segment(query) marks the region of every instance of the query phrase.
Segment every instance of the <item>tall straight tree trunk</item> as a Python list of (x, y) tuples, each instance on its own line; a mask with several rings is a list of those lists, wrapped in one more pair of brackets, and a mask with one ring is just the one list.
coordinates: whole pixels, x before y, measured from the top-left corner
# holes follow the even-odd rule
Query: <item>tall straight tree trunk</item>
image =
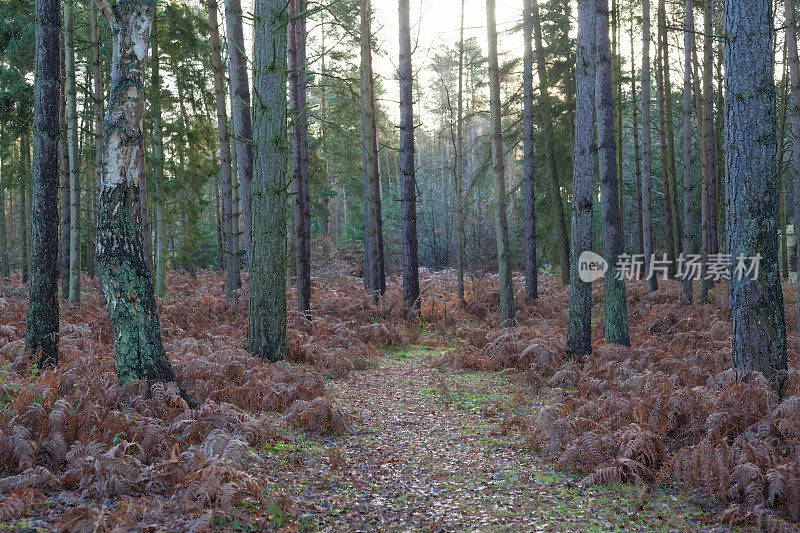
[(288, 37), (289, 81), (292, 122), (292, 174), (294, 226), (297, 242), (296, 251), (296, 270), (297, 304), (300, 312), (310, 311), (311, 286), (310, 227), (310, 178), (308, 144), (308, 114), (306, 106), (307, 79), (306, 70), (306, 0), (289, 0), (289, 15), (290, 19)]
[(91, 33), (92, 43), (92, 74), (93, 84), (92, 93), (95, 149), (93, 173), (89, 189), (89, 201), (92, 215), (91, 220), (87, 250), (87, 269), (90, 277), (94, 278), (96, 271), (95, 251), (96, 237), (96, 225), (94, 220), (96, 211), (96, 197), (97, 187), (100, 182), (101, 176), (102, 145), (103, 133), (102, 127), (103, 123), (103, 80), (101, 68), (99, 24), (99, 11), (97, 4), (93, 2), (91, 16), (92, 29)]
[(250, 104), (250, 88), (244, 44), (241, 1), (237, 0), (225, 0), (225, 12), (227, 33), (230, 83), (232, 96), (232, 119), (236, 149), (236, 164), (239, 182), (245, 245), (248, 264), (251, 256), (251, 195), (253, 171), (253, 157), (252, 124)]
[(325, 15), (324, 10), (320, 12), (320, 46), (321, 78), (319, 84), (320, 92), (321, 138), (321, 147), (324, 163), (324, 181), (325, 191), (322, 198), (323, 210), (322, 224), (324, 237), (327, 237), (323, 241), (323, 255), (327, 259), (330, 253), (329, 246), (331, 234), (330, 225), (331, 214), (330, 201), (333, 189), (333, 185), (331, 181), (330, 164), (328, 157), (328, 148), (329, 134), (327, 121), (328, 117), (327, 81), (325, 78), (327, 73), (326, 64), (326, 59), (327, 51), (325, 41), (326, 32), (325, 27)]
[[(786, 34), (788, 53), (788, 64), (791, 89), (790, 100), (792, 147), (790, 173), (794, 181), (794, 230), (797, 243), (798, 229), (800, 225), (800, 58), (798, 54), (797, 33), (797, 19), (795, 7), (793, 0), (785, 0)], [(796, 253), (796, 271), (800, 276), (800, 253)], [(798, 295), (800, 295), (800, 284), (798, 284)], [(800, 298), (798, 298), (798, 306), (800, 306)]]
[(663, 29), (661, 33), (661, 42), (663, 65), (663, 71), (665, 91), (665, 115), (667, 139), (668, 165), (670, 176), (670, 198), (672, 203), (671, 208), (673, 224), (671, 230), (673, 232), (676, 254), (680, 254), (682, 250), (682, 225), (678, 203), (678, 190), (676, 173), (674, 129), (671, 78), (670, 58), (668, 42), (668, 22), (666, 16), (666, 5), (663, 10), (664, 16)]
[(64, 27), (66, 90), (67, 149), (69, 165), (69, 209), (70, 213), (69, 276), (69, 301), (76, 305), (80, 305), (80, 289), (81, 245), (80, 238), (81, 234), (80, 221), (80, 167), (78, 137), (77, 97), (76, 86), (76, 70), (74, 40), (74, 0), (67, 0), (64, 5)]
[[(486, 0), (488, 45), (489, 78), (493, 169), (495, 180), (495, 204), (496, 216), (495, 227), (497, 242), (501, 321), (502, 326), (511, 327), (516, 325), (515, 308), (511, 271), (511, 263), (506, 206), (506, 192), (503, 141), (502, 136), (502, 114), (500, 88), (500, 78), (498, 58), (495, 0)], [(566, 267), (570, 261), (562, 259), (562, 267)]]
[(456, 191), (457, 213), (457, 294), (459, 301), (464, 301), (464, 276), (466, 240), (465, 235), (465, 219), (463, 189), (464, 173), (463, 118), (463, 89), (464, 67), (464, 22), (465, 0), (461, 0), (461, 10), (459, 42), (458, 84), (457, 105), (457, 129), (456, 152)]
[[(67, 140), (68, 136), (66, 116), (66, 83), (61, 83), (59, 141), (60, 185), (60, 264), (61, 296), (65, 299), (69, 299), (70, 271), (70, 219), (71, 215), (70, 206), (70, 183), (69, 160)], [(64, 40), (62, 34), (61, 43), (61, 78), (66, 80), (66, 74), (64, 54)], [(23, 203), (21, 204), (24, 209), (24, 188), (23, 191)]]
[(676, 257), (677, 259), (675, 236), (673, 231), (674, 225), (673, 219), (677, 214), (673, 213), (671, 195), (672, 189), (670, 183), (672, 179), (668, 152), (665, 87), (664, 82), (664, 73), (667, 62), (662, 44), (666, 42), (665, 33), (666, 29), (664, 0), (658, 0), (657, 15), (657, 65), (656, 72), (659, 115), (659, 129), (663, 201), (666, 243), (669, 263), (668, 276), (673, 279), (675, 272)]
[(641, 155), (639, 143), (639, 132), (636, 91), (636, 77), (634, 35), (634, 21), (632, 16), (630, 33), (631, 47), (631, 97), (633, 113), (633, 136), (636, 188), (637, 210), (637, 234), (638, 252), (644, 255), (643, 213), (642, 196), (642, 186)]
[(37, 366), (41, 368), (58, 364), (59, 304), (57, 294), (58, 266), (58, 192), (59, 158), (58, 154), (60, 89), (60, 49), (61, 17), (60, 0), (35, 0), (35, 62), (33, 139), (34, 147), (33, 173), (32, 256), (29, 292), (29, 305), (26, 324), (26, 351), (37, 356)]
[[(31, 264), (31, 248), (29, 245), (32, 241), (30, 224), (32, 212), (32, 183), (28, 180), (22, 180), (21, 186), (22, 200), (22, 209), (23, 217), (21, 221), (22, 253), (22, 279), (23, 283), (28, 283)], [(28, 175), (32, 168), (30, 144), (30, 140), (26, 133), (20, 137), (20, 152), (23, 175)]]
[(5, 154), (1, 137), (0, 139), (0, 276), (4, 277), (10, 275), (9, 253), (9, 247), (7, 227), (5, 184), (6, 173), (5, 162)]
[(594, 179), (594, 144), (595, 138), (594, 115), (595, 55), (596, 43), (595, 20), (596, 11), (595, 0), (578, 0), (578, 25), (576, 67), (576, 103), (574, 141), (572, 236), (572, 251), (567, 348), (569, 355), (583, 355), (591, 353), (591, 283), (582, 280), (578, 274), (579, 259), (583, 253), (592, 250), (592, 222)]
[[(400, 126), (400, 160), (402, 199), (403, 281), (403, 296), (404, 306), (410, 310), (419, 310), (418, 248), (416, 214), (416, 179), (414, 157), (413, 73), (411, 59), (409, 0), (399, 0), (399, 65), (401, 121)], [(459, 285), (459, 298), (463, 300), (463, 256), (459, 255), (460, 272)], [(463, 212), (459, 212), (459, 253), (463, 255), (463, 224), (461, 223)], [(463, 208), (461, 196), (461, 174), (456, 179), (456, 192), (459, 203)], [(463, 173), (463, 153), (459, 145), (457, 157), (460, 157), (458, 172)], [(459, 142), (461, 130), (460, 118), (461, 114), (461, 92), (459, 88)], [(460, 50), (460, 65), (463, 65), (463, 41)], [(461, 87), (461, 77), (458, 85)]]
[(523, 170), (525, 213), (525, 242), (526, 288), (526, 297), (530, 300), (538, 299), (538, 272), (536, 242), (536, 210), (534, 144), (535, 127), (534, 120), (533, 69), (533, 52), (532, 48), (533, 30), (533, 15), (532, 0), (523, 0), (523, 25), (524, 47), (523, 84)]
[(536, 50), (537, 69), (540, 87), (540, 106), (542, 118), (545, 148), (547, 155), (546, 172), (550, 190), (553, 220), (555, 225), (560, 259), (562, 268), (562, 283), (566, 286), (569, 282), (569, 266), (570, 256), (564, 209), (558, 182), (556, 148), (554, 139), (547, 67), (544, 51), (538, 4), (538, 0), (532, 0), (533, 33)]
[(221, 58), (221, 48), (218, 25), (217, 0), (209, 0), (207, 4), (209, 19), (211, 46), (211, 61), (213, 73), (219, 144), (220, 144), (223, 233), (223, 248), (224, 252), (223, 261), (226, 272), (226, 300), (237, 300), (241, 282), (238, 251), (235, 246), (233, 220), (232, 187), (232, 177), (230, 153), (230, 145), (228, 133), (228, 122), (223, 70)]
[(151, 248), (150, 244), (151, 238), (149, 223), (146, 172), (145, 145), (144, 135), (140, 138), (137, 156), (139, 159), (139, 168), (138, 175), (139, 187), (138, 191), (139, 195), (139, 202), (143, 253), (149, 272), (152, 268), (150, 254)]
[(617, 277), (616, 272), (617, 259), (622, 252), (622, 230), (618, 196), (616, 149), (612, 76), (612, 64), (610, 52), (609, 29), (609, 13), (607, 0), (597, 0), (596, 24), (596, 73), (595, 96), (599, 173), (601, 193), (601, 211), (603, 226), (604, 255), (609, 264), (604, 280), (605, 298), (605, 331), (607, 343), (629, 346), (628, 322), (625, 281)]
[(155, 251), (155, 292), (157, 296), (162, 298), (166, 296), (166, 270), (164, 250), (165, 240), (164, 214), (163, 171), (164, 162), (163, 143), (161, 120), (161, 103), (160, 94), (161, 88), (160, 61), (157, 18), (153, 21), (151, 45), (153, 59), (152, 78), (152, 85), (153, 95), (151, 99), (151, 104), (153, 108), (153, 153), (155, 177), (155, 198), (156, 220)]
[(649, 276), (651, 266), (652, 254), (654, 253), (651, 192), (651, 186), (652, 164), (651, 160), (652, 146), (650, 128), (651, 105), (650, 86), (650, 0), (643, 0), (643, 39), (642, 78), (642, 208), (642, 218), (643, 230), (645, 271), (648, 276), (647, 284), (649, 291), (655, 291), (659, 287), (655, 275)]
[(103, 2), (103, 11), (113, 31), (113, 49), (108, 106), (104, 121), (104, 157), (102, 161), (102, 180), (98, 196), (98, 220), (97, 251), (98, 271), (103, 287), (115, 343), (117, 370), (120, 383), (138, 379), (174, 381), (174, 374), (163, 347), (153, 288), (143, 251), (138, 188), (139, 161), (138, 154), (143, 114), (144, 74), (151, 27), (156, 11), (156, 0), (118, 0), (113, 10)]
[[(683, 177), (684, 197), (683, 246), (684, 257), (691, 255), (694, 249), (692, 235), (693, 222), (692, 201), (694, 191), (692, 183), (692, 172), (691, 149), (692, 138), (691, 119), (692, 95), (692, 55), (695, 48), (694, 19), (692, 0), (685, 0), (684, 51), (683, 117), (683, 161), (684, 173)], [(693, 299), (693, 280), (684, 273), (682, 281), (683, 301), (687, 304), (691, 304)]]
[(285, 180), (288, 160), (287, 133), (287, 65), (286, 61), (287, 43), (287, 17), (285, 0), (256, 0), (254, 14), (253, 82), (254, 98), (254, 168), (252, 194), (252, 238), (250, 272), (250, 291), (247, 351), (265, 360), (278, 361), (286, 357), (286, 203)]
[(713, 281), (706, 276), (706, 265), (710, 255), (715, 254), (719, 251), (717, 237), (716, 165), (715, 146), (713, 76), (713, 0), (705, 0), (704, 13), (704, 34), (703, 92), (704, 120), (703, 139), (702, 148), (705, 153), (706, 164), (702, 187), (702, 217), (704, 270), (701, 293), (701, 300), (706, 300)]
[(735, 269), (729, 284), (729, 302), (733, 332), (732, 357), (734, 368), (758, 370), (772, 382), (780, 393), (787, 368), (785, 318), (778, 260), (777, 208), (776, 121), (774, 79), (774, 38), (772, 0), (741, 0), (725, 3), (725, 125), (727, 184), (727, 222), (728, 252), (735, 258), (761, 256), (760, 268), (757, 278), (751, 275), (737, 276)]
[(374, 86), (371, 51), (371, 9), (370, 0), (360, 0), (361, 38), (361, 98), (362, 120), (362, 163), (364, 170), (365, 259), (364, 278), (366, 290), (371, 293), (375, 303), (384, 290), (385, 284), (383, 273), (380, 234), (380, 185), (378, 171), (378, 161), (375, 119)]

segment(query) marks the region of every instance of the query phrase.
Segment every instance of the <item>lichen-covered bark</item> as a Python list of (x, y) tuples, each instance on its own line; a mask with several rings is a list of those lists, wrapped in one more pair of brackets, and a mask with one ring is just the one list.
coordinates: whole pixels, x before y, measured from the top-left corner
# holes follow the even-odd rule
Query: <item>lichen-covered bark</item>
[(567, 236), (566, 221), (557, 173), (557, 156), (553, 130), (553, 121), (549, 94), (550, 90), (547, 71), (547, 65), (544, 51), (542, 33), (537, 0), (531, 0), (533, 32), (535, 47), (540, 93), (540, 109), (542, 120), (544, 141), (547, 159), (545, 169), (550, 191), (553, 222), (556, 232), (559, 254), (562, 270), (562, 281), (565, 286), (569, 283), (570, 262), (569, 241)]
[[(250, 104), (250, 87), (248, 75), (247, 60), (244, 45), (241, 0), (225, 0), (225, 9), (230, 77), (232, 122), (235, 136), (236, 156), (236, 164), (243, 222), (245, 247), (249, 262), (251, 241), (251, 194), (253, 171), (253, 147), (252, 122)], [(238, 228), (238, 223), (234, 225)]]
[(59, 159), (58, 150), (60, 103), (60, 68), (59, 45), (61, 22), (60, 0), (36, 0), (34, 113), (33, 130), (33, 169), (32, 257), (29, 292), (29, 305), (26, 330), (26, 351), (36, 357), (39, 368), (58, 364), (58, 322), (59, 304), (57, 295), (58, 267), (58, 205)]
[(502, 134), (502, 125), (497, 38), (495, 0), (486, 0), (487, 20), (489, 75), (492, 151), (492, 157), (494, 174), (495, 214), (495, 227), (497, 243), (501, 320), (501, 324), (506, 327), (511, 327), (516, 324), (515, 313), (515, 306), (512, 282), (510, 249), (506, 208), (506, 201), (504, 156)]
[[(645, 272), (650, 270), (651, 255), (654, 251), (651, 192), (652, 158), (652, 145), (650, 129), (651, 118), (650, 77), (650, 0), (643, 0), (643, 42), (641, 83), (642, 87), (642, 182), (641, 190), (642, 206), (643, 244), (645, 258)], [(656, 276), (651, 276), (648, 281), (648, 290), (655, 291), (658, 287)]]
[[(402, 216), (401, 225), (403, 248), (403, 299), (406, 309), (419, 309), (418, 248), (416, 210), (416, 178), (414, 160), (415, 147), (414, 141), (413, 86), (413, 75), (411, 59), (411, 50), (409, 8), (409, 0), (399, 0), (399, 64), (400, 98), (400, 162), (402, 198)], [(463, 298), (463, 254), (460, 271), (462, 276), (460, 298)], [(456, 186), (459, 199), (461, 194), (460, 174)], [(459, 171), (463, 173), (463, 151), (461, 151), (460, 167)], [(460, 217), (461, 231), (458, 238), (463, 240), (463, 222)], [(459, 141), (461, 127), (459, 118)], [(459, 212), (458, 216), (463, 216), (463, 212)]]
[[(695, 45), (693, 11), (692, 0), (685, 0), (684, 45), (684, 75), (683, 98), (683, 155), (684, 173), (683, 177), (684, 197), (683, 246), (683, 251), (685, 255), (693, 254), (694, 249), (692, 236), (693, 220), (692, 203), (693, 193), (691, 155), (692, 134), (691, 125), (692, 90), (692, 56)], [(693, 299), (693, 280), (688, 276), (684, 276), (682, 282), (683, 303), (691, 304)]]
[(578, 0), (578, 24), (576, 66), (576, 99), (573, 181), (572, 240), (572, 251), (567, 342), (567, 350), (570, 355), (583, 355), (591, 352), (591, 285), (581, 280), (578, 275), (578, 259), (583, 252), (592, 249), (592, 221), (594, 178), (593, 153), (595, 145), (594, 116), (595, 50), (596, 46), (595, 29), (595, 0)]
[(222, 204), (224, 233), (223, 240), (224, 257), (223, 264), (226, 271), (226, 299), (236, 301), (241, 285), (239, 255), (234, 239), (232, 191), (232, 175), (228, 129), (227, 104), (224, 85), (224, 78), (221, 59), (221, 49), (218, 25), (217, 5), (216, 0), (210, 0), (207, 4), (209, 20), (211, 47), (211, 64), (213, 73), (215, 100), (218, 128), (218, 138), (220, 146), (220, 157), (222, 188)]
[(728, 252), (735, 258), (741, 255), (752, 257), (760, 254), (762, 259), (757, 279), (746, 275), (740, 280), (735, 274), (729, 283), (729, 302), (733, 332), (732, 357), (734, 367), (760, 371), (780, 389), (787, 366), (784, 310), (778, 262), (777, 205), (776, 123), (773, 54), (773, 17), (771, 0), (740, 0), (725, 3), (725, 135), (727, 179), (727, 222)]
[(292, 161), (293, 219), (297, 246), (295, 247), (297, 300), (298, 309), (302, 312), (310, 310), (311, 287), (310, 204), (310, 177), (308, 143), (308, 114), (306, 106), (307, 79), (306, 70), (306, 0), (289, 0), (288, 6), (290, 19), (288, 37), (289, 80), (292, 121)]
[(625, 281), (617, 278), (616, 271), (617, 258), (622, 251), (621, 216), (619, 208), (617, 179), (616, 142), (614, 126), (614, 111), (609, 34), (609, 13), (607, 0), (597, 0), (595, 24), (596, 30), (596, 73), (595, 96), (597, 126), (598, 164), (601, 194), (601, 210), (603, 230), (604, 256), (609, 265), (604, 278), (605, 302), (605, 326), (606, 342), (626, 346), (630, 344), (629, 338)]
[(534, 143), (535, 127), (534, 120), (533, 61), (532, 39), (533, 31), (533, 10), (532, 5), (535, 0), (524, 0), (523, 11), (524, 56), (523, 65), (523, 167), (525, 218), (525, 241), (524, 245), (526, 276), (526, 297), (531, 300), (538, 298), (538, 269), (536, 247), (536, 221), (535, 168), (534, 154), (535, 148)]
[(254, 163), (251, 197), (252, 203), (252, 232), (250, 272), (250, 291), (247, 350), (252, 354), (266, 360), (277, 361), (284, 359), (286, 354), (286, 187), (288, 155), (287, 137), (287, 100), (286, 96), (287, 72), (286, 54), (287, 50), (287, 23), (286, 2), (282, 0), (256, 0), (254, 15), (253, 82)]
[(121, 384), (136, 379), (174, 381), (174, 375), (162, 343), (153, 287), (142, 247), (139, 201), (139, 170), (141, 162), (138, 156), (143, 113), (144, 79), (147, 49), (156, 8), (156, 0), (118, 0), (111, 9), (110, 23), (113, 31), (112, 58), (108, 103), (103, 126), (104, 155), (101, 168), (102, 179), (99, 187), (96, 252), (98, 268), (114, 337), (118, 377)]

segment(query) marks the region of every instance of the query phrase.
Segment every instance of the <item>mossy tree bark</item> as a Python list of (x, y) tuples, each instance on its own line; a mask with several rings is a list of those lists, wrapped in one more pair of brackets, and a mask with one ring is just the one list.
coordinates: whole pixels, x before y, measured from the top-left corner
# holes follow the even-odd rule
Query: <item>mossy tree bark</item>
[(287, 13), (285, 0), (257, 0), (255, 4), (254, 21), (253, 83), (254, 97), (253, 119), (254, 127), (254, 169), (251, 195), (252, 205), (252, 233), (250, 264), (250, 293), (247, 350), (252, 354), (266, 360), (278, 361), (286, 357), (286, 188), (288, 154), (287, 139), (287, 65), (286, 61), (287, 43)]
[(507, 216), (506, 209), (506, 192), (504, 158), (502, 131), (502, 115), (498, 55), (495, 0), (486, 0), (488, 48), (492, 153), (494, 176), (495, 214), (495, 228), (497, 243), (501, 320), (501, 326), (512, 327), (516, 325), (515, 308), (511, 271), (511, 263)]
[(533, 31), (533, 0), (523, 0), (523, 24), (524, 46), (523, 75), (523, 153), (524, 206), (525, 218), (525, 239), (524, 243), (526, 282), (526, 298), (533, 300), (538, 299), (538, 266), (536, 244), (536, 209), (535, 176), (536, 171), (534, 156), (535, 147), (534, 143), (535, 129), (534, 116), (533, 71), (533, 51), (532, 47)]
[(29, 293), (29, 305), (26, 328), (26, 351), (37, 357), (37, 364), (40, 368), (58, 364), (58, 345), (59, 305), (57, 293), (58, 270), (58, 206), (59, 160), (58, 150), (60, 103), (60, 60), (59, 45), (61, 25), (60, 0), (36, 0), (34, 109), (33, 138), (34, 149), (33, 168), (32, 258)]
[(118, 0), (112, 7), (103, 1), (103, 12), (113, 30), (112, 61), (108, 102), (103, 127), (104, 155), (101, 168), (102, 178), (98, 196), (97, 249), (98, 272), (103, 286), (114, 337), (118, 375), (120, 383), (138, 379), (165, 381), (174, 381), (174, 374), (163, 347), (152, 283), (143, 251), (139, 199), (139, 170), (141, 162), (138, 156), (143, 114), (144, 76), (151, 28), (156, 12), (156, 0)]
[(567, 350), (570, 355), (584, 355), (591, 352), (591, 284), (581, 280), (578, 274), (579, 257), (584, 252), (592, 249), (592, 223), (594, 176), (594, 151), (595, 145), (594, 116), (595, 50), (596, 46), (595, 29), (595, 0), (578, 0), (578, 24), (576, 66), (576, 100), (573, 181), (572, 248), (567, 343)]
[(160, 298), (166, 296), (166, 269), (164, 248), (166, 240), (164, 222), (164, 216), (163, 169), (164, 165), (162, 128), (161, 121), (161, 101), (160, 94), (161, 88), (160, 59), (157, 17), (153, 23), (151, 38), (152, 69), (151, 74), (153, 95), (151, 99), (151, 104), (153, 108), (153, 153), (155, 177), (154, 182), (156, 219), (155, 250), (155, 292)]
[[(794, 221), (795, 235), (797, 235), (797, 228), (800, 228), (800, 57), (798, 53), (797, 32), (797, 18), (794, 0), (785, 0), (786, 30), (788, 65), (791, 89), (790, 104), (792, 147), (790, 173), (794, 180)], [(796, 259), (796, 272), (800, 273), (800, 252)], [(798, 294), (800, 297), (800, 284), (798, 284)], [(798, 298), (798, 306), (800, 306), (800, 298)]]
[(734, 367), (761, 371), (780, 391), (787, 366), (785, 321), (778, 258), (777, 207), (777, 161), (775, 92), (773, 73), (774, 34), (772, 0), (740, 0), (725, 3), (725, 135), (727, 179), (727, 223), (728, 251), (733, 258), (762, 256), (757, 278), (751, 275), (737, 276), (734, 272), (729, 283), (729, 302), (733, 334), (732, 357)]

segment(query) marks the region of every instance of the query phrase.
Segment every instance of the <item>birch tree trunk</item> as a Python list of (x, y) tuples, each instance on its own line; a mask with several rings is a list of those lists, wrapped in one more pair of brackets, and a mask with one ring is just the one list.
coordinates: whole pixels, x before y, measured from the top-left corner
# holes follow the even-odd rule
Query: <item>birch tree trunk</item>
[(308, 144), (308, 114), (306, 106), (306, 11), (306, 0), (289, 0), (288, 56), (289, 60), (289, 82), (292, 123), (292, 175), (294, 224), (296, 239), (296, 272), (297, 304), (300, 312), (310, 311), (311, 284), (310, 229), (310, 178)]
[(287, 133), (287, 101), (286, 97), (287, 73), (286, 55), (287, 49), (287, 17), (285, 0), (256, 0), (254, 14), (253, 84), (254, 96), (254, 166), (252, 196), (252, 241), (250, 261), (250, 290), (247, 350), (253, 355), (272, 362), (282, 360), (286, 357), (286, 203), (285, 182), (288, 162)]
[(233, 211), (232, 196), (232, 177), (228, 128), (228, 122), (223, 69), (221, 59), (221, 48), (218, 25), (217, 0), (208, 0), (207, 5), (210, 29), (211, 51), (211, 63), (213, 74), (218, 131), (218, 137), (220, 146), (222, 203), (224, 266), (226, 273), (226, 300), (237, 300), (241, 283), (238, 251), (234, 243)]
[(547, 159), (545, 167), (550, 190), (553, 220), (555, 225), (562, 271), (562, 283), (566, 286), (569, 282), (569, 263), (570, 259), (569, 248), (569, 240), (567, 234), (565, 215), (558, 181), (556, 148), (554, 142), (552, 115), (549, 93), (550, 89), (548, 79), (547, 66), (544, 52), (538, 4), (538, 0), (532, 0), (532, 15), (533, 29), (540, 93), (540, 105), (543, 127), (544, 140)]
[(112, 61), (108, 103), (104, 121), (104, 157), (102, 161), (102, 178), (98, 198), (97, 262), (112, 328), (116, 352), (117, 372), (121, 384), (136, 379), (174, 381), (174, 375), (162, 343), (153, 287), (143, 252), (139, 200), (139, 146), (143, 113), (144, 75), (151, 27), (156, 11), (156, 0), (118, 0), (112, 9), (105, 1), (102, 10), (113, 30)]
[(530, 300), (538, 299), (538, 271), (536, 243), (536, 212), (534, 142), (535, 129), (534, 118), (533, 71), (533, 52), (532, 48), (533, 28), (533, 15), (532, 0), (523, 0), (523, 27), (524, 43), (523, 76), (523, 157), (525, 217), (525, 253), (526, 275), (526, 297)]
[(761, 255), (760, 269), (757, 278), (746, 274), (741, 279), (734, 273), (729, 283), (729, 301), (733, 335), (732, 358), (734, 368), (758, 370), (772, 382), (780, 393), (787, 368), (785, 318), (778, 260), (776, 166), (776, 122), (773, 55), (774, 38), (772, 0), (740, 0), (725, 3), (725, 125), (727, 184), (727, 223), (728, 251), (734, 258)]
[[(685, 257), (694, 253), (692, 234), (693, 223), (692, 200), (694, 192), (692, 181), (692, 172), (691, 149), (692, 139), (691, 118), (692, 96), (692, 55), (695, 48), (694, 19), (692, 0), (685, 0), (684, 39), (684, 75), (683, 98), (683, 157), (684, 173), (683, 177), (684, 195), (683, 252)], [(682, 282), (683, 303), (691, 304), (693, 299), (693, 280), (684, 274)]]
[(597, 9), (595, 22), (596, 30), (596, 73), (595, 96), (598, 152), (598, 162), (601, 193), (601, 212), (603, 223), (604, 256), (609, 265), (604, 281), (605, 299), (605, 334), (607, 343), (629, 346), (628, 322), (625, 281), (617, 278), (616, 271), (617, 260), (622, 251), (622, 238), (621, 215), (618, 196), (619, 192), (616, 153), (616, 140), (614, 124), (614, 110), (612, 78), (612, 64), (610, 52), (609, 29), (609, 13), (607, 0), (597, 0), (596, 5)]
[(248, 266), (251, 255), (251, 195), (253, 172), (253, 141), (250, 102), (250, 88), (244, 44), (241, 0), (225, 0), (225, 6), (230, 81), (232, 106), (232, 120), (236, 150), (236, 166), (238, 174), (245, 244)]
[(578, 274), (579, 259), (582, 253), (592, 249), (592, 225), (594, 166), (593, 156), (595, 135), (594, 118), (595, 50), (596, 46), (595, 17), (596, 13), (595, 0), (579, 0), (576, 66), (576, 102), (574, 142), (572, 234), (572, 251), (569, 310), (567, 341), (567, 350), (570, 355), (583, 355), (591, 353), (591, 284), (581, 280)]
[[(489, 76), (491, 123), (492, 156), (495, 181), (494, 185), (496, 218), (495, 227), (497, 242), (501, 320), (501, 326), (512, 327), (516, 325), (515, 314), (515, 307), (511, 271), (511, 262), (506, 207), (506, 192), (502, 127), (501, 104), (495, 8), (495, 0), (486, 0), (487, 20)], [(568, 258), (566, 263), (562, 263), (562, 267), (568, 264)]]
[[(798, 54), (797, 33), (797, 17), (793, 0), (785, 0), (786, 32), (788, 63), (791, 90), (790, 99), (790, 106), (792, 145), (790, 172), (794, 182), (794, 230), (797, 243), (798, 229), (800, 225), (800, 58)], [(800, 275), (800, 253), (797, 253), (796, 262), (796, 270)], [(798, 284), (798, 295), (800, 295), (800, 284)], [(800, 306), (800, 297), (797, 304)]]
[(60, 0), (35, 0), (35, 59), (33, 140), (34, 147), (33, 174), (32, 259), (29, 292), (29, 304), (26, 326), (26, 352), (36, 356), (38, 368), (56, 365), (58, 361), (59, 303), (57, 295), (58, 265), (58, 191), (59, 159), (58, 155), (60, 92), (60, 51), (61, 17)]
[[(651, 105), (650, 90), (650, 0), (643, 0), (643, 39), (642, 78), (642, 216), (645, 263), (645, 272), (650, 273), (652, 254), (654, 253), (653, 242), (652, 205), (651, 198), (651, 183), (652, 167), (651, 160), (652, 146), (650, 128)], [(655, 291), (658, 287), (656, 276), (649, 276), (647, 284), (649, 291)]]
[[(400, 99), (400, 160), (402, 199), (403, 280), (403, 296), (404, 306), (410, 310), (419, 310), (418, 248), (416, 202), (416, 188), (413, 99), (413, 75), (411, 59), (409, 0), (399, 0), (399, 61)], [(463, 300), (463, 259), (460, 255), (459, 260), (460, 265), (459, 298)], [(461, 176), (458, 175), (456, 185), (456, 193), (463, 210), (463, 201), (461, 197)], [(459, 239), (463, 239), (463, 225), (459, 218), (460, 228)], [(463, 152), (461, 152), (460, 167), (459, 172), (463, 172)], [(463, 254), (463, 242), (459, 241), (459, 251)], [(460, 140), (460, 107), (459, 109), (459, 142)], [(460, 55), (463, 59), (463, 45), (460, 49)], [(460, 218), (464, 212), (459, 212)]]

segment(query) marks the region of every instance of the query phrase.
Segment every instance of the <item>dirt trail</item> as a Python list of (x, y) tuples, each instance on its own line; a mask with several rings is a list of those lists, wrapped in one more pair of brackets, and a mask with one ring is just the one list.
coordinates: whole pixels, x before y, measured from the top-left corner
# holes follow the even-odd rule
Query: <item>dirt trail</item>
[(328, 391), (344, 414), (352, 417), (350, 435), (314, 440), (296, 433), (297, 440), (264, 452), (267, 457), (292, 468), (278, 468), (275, 481), (306, 511), (299, 521), (305, 528), (332, 531), (425, 531), (478, 530), (483, 531), (688, 530), (713, 521), (714, 511), (674, 494), (644, 494), (633, 487), (597, 488), (581, 491), (573, 485), (577, 478), (555, 471), (518, 435), (500, 437), (491, 435), (505, 410), (515, 409), (524, 416), (535, 412), (536, 399), (519, 378), (496, 373), (469, 372), (445, 373), (426, 364), (425, 349), (387, 353), (376, 368), (351, 373), (347, 379), (327, 382)]

